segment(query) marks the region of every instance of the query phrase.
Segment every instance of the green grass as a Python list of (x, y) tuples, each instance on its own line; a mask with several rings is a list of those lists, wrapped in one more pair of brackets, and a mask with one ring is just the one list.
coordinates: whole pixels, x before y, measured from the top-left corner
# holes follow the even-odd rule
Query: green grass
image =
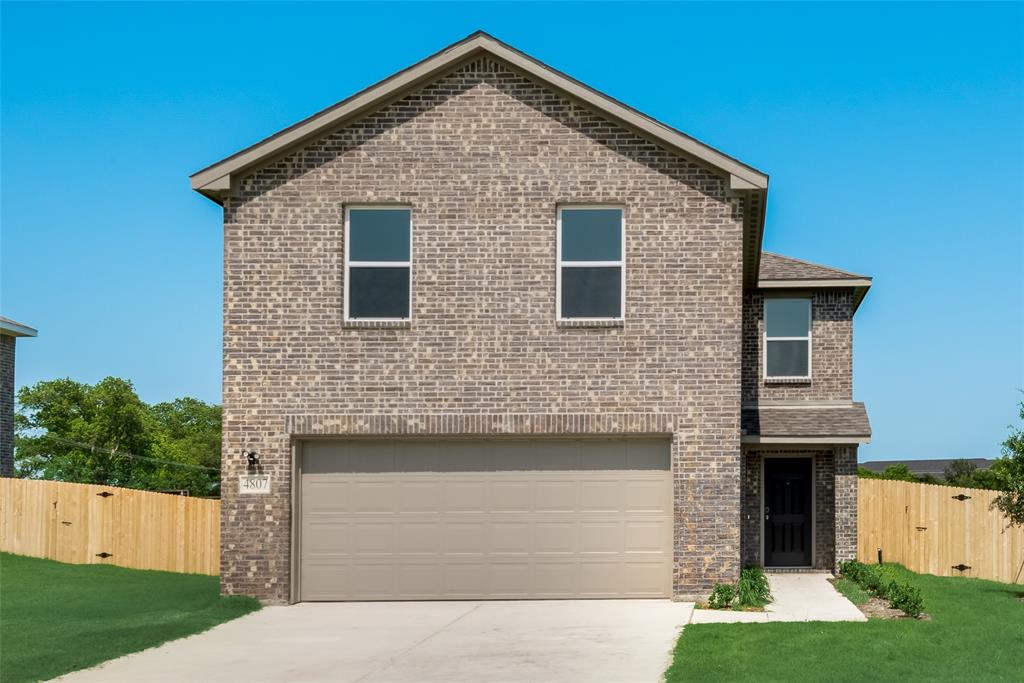
[(218, 577), (127, 569), (105, 565), (75, 565), (0, 553), (0, 681), (6, 683), (43, 680), (202, 631), (260, 608), (258, 601), (244, 596), (220, 597)]
[(1024, 586), (961, 578), (946, 578), (915, 574), (895, 565), (891, 570), (897, 577), (921, 588), (930, 621), (872, 619), (866, 623), (703, 624), (686, 626), (677, 644), (672, 665), (665, 674), (668, 683), (687, 681), (740, 681), (833, 682), (877, 680), (890, 681), (1021, 681), (1024, 661)]
[(834, 583), (835, 589), (856, 605), (861, 605), (865, 603), (870, 599), (871, 595), (857, 584), (849, 579), (843, 578), (839, 578)]

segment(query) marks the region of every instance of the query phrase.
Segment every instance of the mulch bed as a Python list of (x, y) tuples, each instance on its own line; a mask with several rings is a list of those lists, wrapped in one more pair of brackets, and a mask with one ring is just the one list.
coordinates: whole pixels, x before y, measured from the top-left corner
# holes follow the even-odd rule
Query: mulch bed
[(877, 597), (872, 597), (865, 603), (857, 606), (868, 618), (891, 619), (899, 620), (902, 619), (924, 621), (931, 621), (931, 616), (924, 612), (916, 618), (908, 615), (901, 610), (897, 609), (891, 607), (888, 601)]
[[(856, 605), (861, 612), (869, 618), (888, 619), (898, 620), (901, 619), (907, 619), (914, 620), (915, 618), (908, 615), (901, 610), (893, 608), (887, 600), (876, 597), (870, 597), (868, 601), (862, 604)], [(915, 619), (923, 621), (930, 621), (932, 617), (925, 612)], [(834, 584), (836, 580), (829, 581)]]

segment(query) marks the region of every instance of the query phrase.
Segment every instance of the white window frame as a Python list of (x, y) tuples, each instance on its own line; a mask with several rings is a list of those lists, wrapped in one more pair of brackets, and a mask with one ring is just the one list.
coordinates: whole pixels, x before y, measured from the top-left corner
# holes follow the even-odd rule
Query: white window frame
[[(408, 321), (412, 320), (413, 298), (413, 271), (412, 264), (413, 224), (412, 207), (407, 205), (389, 204), (377, 204), (375, 205), (345, 205), (344, 210), (344, 223), (343, 227), (344, 237), (343, 309), (344, 321), (349, 322), (367, 322)], [(403, 210), (409, 212), (409, 261), (350, 261), (350, 210)], [(349, 312), (350, 288), (350, 271), (351, 267), (370, 267), (389, 268), (406, 267), (409, 271), (409, 300), (407, 315), (403, 317), (373, 318), (351, 318)]]
[[(763, 325), (762, 342), (762, 376), (765, 381), (790, 380), (799, 380), (810, 381), (812, 376), (813, 354), (812, 336), (813, 330), (813, 300), (811, 296), (790, 295), (792, 296), (765, 296), (762, 307), (762, 321)], [(788, 337), (769, 337), (767, 332), (768, 322), (767, 304), (769, 300), (781, 300), (790, 299), (807, 301), (807, 308), (808, 316), (807, 327), (808, 331), (806, 336)], [(767, 352), (769, 340), (774, 341), (807, 341), (807, 375), (796, 376), (769, 375), (767, 371)]]
[[(626, 306), (626, 264), (625, 217), (626, 211), (624, 205), (606, 204), (566, 204), (557, 206), (556, 225), (556, 321), (561, 322), (593, 322), (624, 321)], [(562, 211), (567, 210), (580, 210), (595, 209), (618, 210), (621, 216), (620, 225), (620, 259), (616, 261), (574, 261), (562, 262)], [(620, 267), (620, 314), (616, 317), (582, 318), (563, 318), (561, 313), (562, 307), (562, 267)]]

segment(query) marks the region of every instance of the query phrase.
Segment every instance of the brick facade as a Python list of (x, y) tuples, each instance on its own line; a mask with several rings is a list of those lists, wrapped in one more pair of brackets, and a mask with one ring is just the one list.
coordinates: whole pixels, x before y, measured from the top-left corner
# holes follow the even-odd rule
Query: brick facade
[(13, 476), (14, 470), (14, 428), (13, 421), (15, 378), (15, 354), (16, 338), (3, 333), (0, 337), (0, 476), (7, 477)]
[[(724, 178), (619, 127), (485, 57), (243, 179), (225, 204), (224, 407), (222, 589), (286, 601), (290, 574), (290, 445), (297, 434), (527, 434), (658, 433), (671, 435), (676, 507), (674, 594), (704, 596), (714, 582), (736, 578), (740, 562), (740, 336), (742, 309), (742, 214)], [(555, 215), (559, 203), (612, 203), (625, 206), (627, 291), (624, 324), (596, 328), (555, 324)], [(343, 248), (342, 213), (346, 203), (405, 203), (413, 209), (412, 322), (393, 326), (347, 326), (342, 319)], [(240, 496), (230, 484), (244, 468), (241, 449), (256, 449), (274, 482), (270, 496)]]
[[(811, 315), (812, 319), (811, 366), (812, 380), (807, 382), (782, 381), (766, 382), (763, 377), (762, 357), (764, 326), (764, 290), (748, 292), (744, 298), (742, 395), (744, 403), (769, 400), (815, 400), (819, 401), (848, 400), (852, 399), (852, 376), (853, 292), (849, 289), (811, 291)], [(777, 294), (781, 296), (807, 296), (807, 292), (796, 294)]]

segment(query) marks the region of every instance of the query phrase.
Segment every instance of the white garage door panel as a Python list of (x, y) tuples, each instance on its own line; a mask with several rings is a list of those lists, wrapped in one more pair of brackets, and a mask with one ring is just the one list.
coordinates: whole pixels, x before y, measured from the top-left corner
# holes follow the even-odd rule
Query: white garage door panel
[(617, 440), (477, 441), (315, 441), (302, 444), (300, 571), (300, 594), (302, 600), (358, 600), (615, 597), (665, 597), (671, 593), (672, 492), (667, 441), (648, 439)]

